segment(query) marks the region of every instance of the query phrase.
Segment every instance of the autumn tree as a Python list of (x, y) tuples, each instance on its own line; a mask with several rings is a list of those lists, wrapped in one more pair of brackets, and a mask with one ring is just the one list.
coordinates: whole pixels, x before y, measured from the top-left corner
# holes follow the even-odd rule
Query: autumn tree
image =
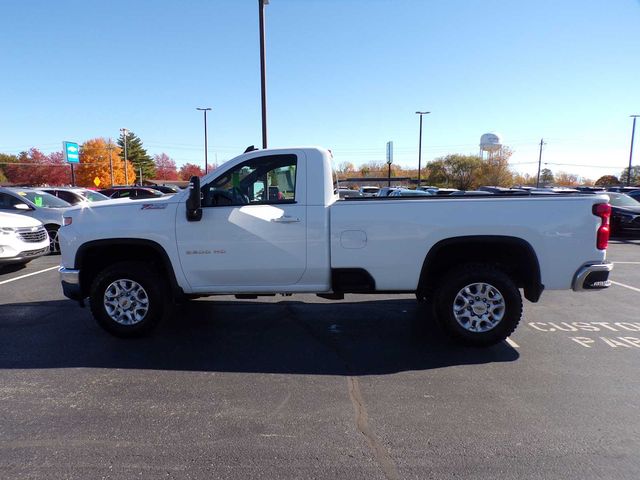
[[(154, 161), (143, 147), (142, 142), (133, 132), (127, 131), (126, 139), (127, 155), (127, 161), (133, 164), (136, 174), (142, 173), (143, 179), (150, 179), (156, 177)], [(117, 143), (120, 148), (120, 157), (124, 160), (125, 135), (121, 133)]]
[(483, 160), (479, 172), (478, 185), (485, 185), (510, 187), (513, 183), (514, 175), (509, 166), (509, 160), (513, 152), (507, 147), (503, 147), (499, 153), (496, 153)]
[(165, 180), (179, 180), (179, 177), (176, 164), (174, 160), (164, 153), (160, 153), (162, 154), (154, 155), (154, 159), (156, 174), (155, 178)]
[(190, 180), (190, 176), (200, 176), (200, 177), (204, 175), (204, 171), (202, 168), (195, 164), (190, 163), (186, 163), (180, 168), (179, 173), (179, 177), (183, 180)]
[(357, 171), (353, 163), (346, 161), (345, 161), (339, 164), (337, 171), (342, 174), (353, 174)]
[(21, 153), (16, 157), (16, 162), (4, 166), (4, 173), (8, 182), (15, 184), (40, 186), (49, 185), (65, 185), (71, 183), (70, 167), (64, 160), (62, 152), (56, 152), (46, 155), (34, 147), (29, 150)]
[(595, 182), (596, 187), (597, 186), (605, 187), (610, 186), (617, 185), (621, 182), (619, 180), (616, 176), (612, 175), (605, 175), (601, 177)]
[(572, 187), (578, 185), (578, 175), (565, 172), (559, 172), (555, 177), (555, 183), (560, 186)]
[(536, 176), (533, 176), (527, 173), (523, 173), (525, 174), (518, 174), (514, 175), (513, 184), (519, 186), (535, 186), (536, 182)]
[[(120, 148), (116, 145), (101, 138), (97, 138), (86, 141), (82, 144), (80, 150), (80, 162), (76, 168), (76, 183), (80, 186), (88, 186), (92, 187), (96, 186), (94, 182), (95, 178), (100, 179), (99, 188), (106, 188), (112, 185), (124, 185), (128, 179), (129, 184), (135, 183), (136, 177), (136, 171), (131, 163), (127, 163), (127, 174), (125, 177), (124, 168), (124, 163), (120, 157)], [(113, 183), (111, 177), (111, 170), (113, 167)]]

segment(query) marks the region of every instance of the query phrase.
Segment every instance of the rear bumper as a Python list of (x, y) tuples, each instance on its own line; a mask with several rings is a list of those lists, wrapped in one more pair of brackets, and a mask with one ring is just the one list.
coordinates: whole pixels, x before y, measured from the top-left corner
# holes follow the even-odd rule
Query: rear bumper
[(613, 267), (613, 263), (601, 263), (599, 264), (584, 264), (576, 273), (572, 285), (572, 290), (577, 291), (598, 290), (607, 288), (612, 284), (608, 277)]
[(80, 270), (68, 269), (64, 267), (60, 267), (59, 270), (60, 277), (63, 293), (66, 297), (71, 299), (81, 301), (82, 297), (79, 278), (80, 274)]

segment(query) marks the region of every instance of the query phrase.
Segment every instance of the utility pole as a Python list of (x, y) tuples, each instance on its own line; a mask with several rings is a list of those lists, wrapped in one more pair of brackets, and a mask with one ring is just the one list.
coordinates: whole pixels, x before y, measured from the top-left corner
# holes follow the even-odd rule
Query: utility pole
[(539, 156), (538, 169), (536, 185), (536, 188), (539, 188), (540, 181), (541, 165), (542, 149), (545, 144), (543, 139), (541, 139), (540, 142)]
[(422, 116), (431, 113), (427, 111), (418, 111), (414, 113), (419, 115), (420, 119), (419, 124), (419, 140), (418, 163), (418, 180), (417, 187), (420, 188), (421, 178), (421, 165), (422, 143)]
[(629, 162), (627, 181), (627, 186), (630, 186), (631, 181), (632, 165), (633, 149), (635, 132), (636, 120), (640, 115), (630, 115), (630, 117), (634, 119), (633, 120), (632, 132), (630, 149)]
[(124, 141), (124, 159), (125, 181), (125, 185), (129, 185), (128, 179), (127, 158), (127, 138), (129, 131), (125, 128), (121, 128), (120, 131), (122, 133)]
[(196, 110), (201, 111), (203, 111), (204, 117), (204, 143), (205, 163), (205, 176), (208, 172), (208, 156), (207, 133), (207, 112), (212, 110), (211, 108), (207, 107), (205, 108), (196, 108)]
[(110, 170), (111, 186), (115, 185), (114, 184), (114, 175), (113, 166), (112, 153), (113, 147), (110, 137), (109, 139), (108, 145), (107, 149), (109, 150), (109, 154)]
[(260, 47), (261, 82), (261, 93), (262, 115), (262, 145), (263, 149), (267, 149), (267, 117), (266, 94), (266, 61), (265, 36), (264, 13), (264, 7), (269, 4), (269, 0), (258, 0), (259, 8)]

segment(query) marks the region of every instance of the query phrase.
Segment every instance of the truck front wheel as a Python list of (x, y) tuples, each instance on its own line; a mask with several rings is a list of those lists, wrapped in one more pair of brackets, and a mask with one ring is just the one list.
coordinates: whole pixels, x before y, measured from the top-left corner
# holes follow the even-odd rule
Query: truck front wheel
[(522, 300), (519, 290), (511, 278), (495, 266), (487, 264), (469, 264), (452, 270), (446, 274), (435, 296), (435, 306), (437, 317), (445, 331), (456, 340), (468, 345), (479, 346), (487, 346), (500, 342), (509, 336), (516, 328), (522, 315)]
[(167, 308), (166, 297), (164, 289), (164, 282), (158, 280), (155, 270), (145, 263), (139, 262), (119, 262), (105, 269), (96, 276), (92, 284), (90, 294), (90, 305), (91, 311), (98, 324), (113, 335), (121, 337), (133, 337), (140, 336), (148, 332), (159, 323)]

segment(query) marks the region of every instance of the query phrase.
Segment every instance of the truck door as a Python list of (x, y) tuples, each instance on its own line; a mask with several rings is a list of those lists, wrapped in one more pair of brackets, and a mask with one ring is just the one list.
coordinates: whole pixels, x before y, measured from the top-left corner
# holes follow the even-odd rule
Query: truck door
[(300, 280), (306, 268), (306, 205), (305, 158), (302, 153), (259, 156), (235, 165), (201, 186), (203, 216), (200, 221), (189, 222), (183, 209), (178, 209), (176, 225), (177, 246), (184, 274), (193, 288), (202, 291), (224, 291), (225, 286), (235, 291), (254, 288), (294, 285)]

